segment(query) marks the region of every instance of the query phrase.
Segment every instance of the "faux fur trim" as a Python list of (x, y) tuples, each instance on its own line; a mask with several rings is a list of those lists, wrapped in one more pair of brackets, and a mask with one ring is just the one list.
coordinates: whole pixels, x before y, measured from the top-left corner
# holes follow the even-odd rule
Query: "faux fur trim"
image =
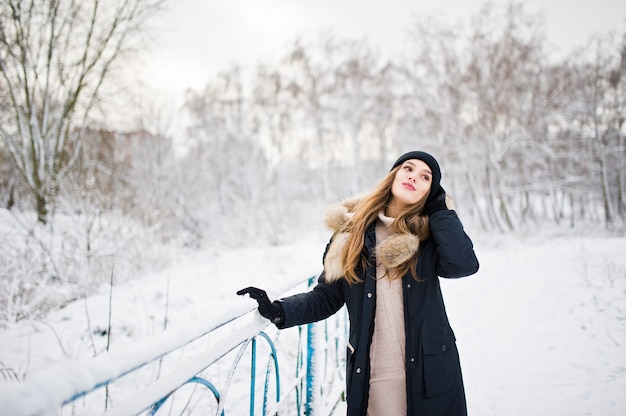
[(343, 277), (342, 259), (343, 249), (348, 239), (349, 233), (345, 232), (334, 234), (334, 237), (326, 253), (324, 260), (324, 268), (325, 278), (327, 282), (333, 282), (339, 280)]
[(419, 238), (413, 234), (406, 233), (394, 235), (379, 244), (376, 249), (376, 258), (386, 269), (390, 270), (398, 267), (403, 264), (417, 254), (419, 247)]
[[(328, 209), (325, 216), (325, 223), (329, 229), (335, 233), (324, 258), (324, 269), (326, 281), (331, 282), (343, 279), (342, 254), (349, 235), (346, 231), (346, 226), (352, 218), (355, 207), (364, 199), (365, 195), (359, 195), (332, 205)], [(410, 234), (401, 234), (392, 236), (377, 246), (376, 253), (377, 260), (388, 269), (392, 269), (397, 267), (409, 260), (412, 256), (416, 255), (419, 248), (419, 239), (416, 235)]]
[[(356, 196), (331, 205), (326, 211), (324, 221), (328, 228), (335, 233), (341, 232), (346, 228), (344, 228), (352, 218), (355, 207), (364, 199), (367, 194), (361, 194)], [(450, 196), (446, 194), (445, 202), (448, 209), (454, 210), (455, 206), (454, 202)]]
[(355, 208), (368, 194), (360, 194), (331, 205), (327, 210), (325, 216), (324, 221), (327, 227), (332, 231), (336, 233), (343, 231), (345, 226), (351, 219)]
[[(364, 199), (367, 194), (361, 194), (332, 205), (327, 209), (325, 217), (325, 225), (335, 233), (324, 258), (324, 269), (326, 281), (331, 282), (343, 279), (342, 254), (349, 235), (345, 228), (352, 218), (355, 207)], [(407, 233), (403, 234), (395, 234), (376, 246), (376, 260), (389, 270), (399, 267), (418, 253), (419, 246), (419, 238), (413, 234)], [(453, 199), (447, 195), (445, 201), (448, 209), (454, 209), (455, 205)]]
[(445, 201), (446, 206), (449, 210), (453, 210), (455, 209), (455, 205), (454, 201), (450, 196), (446, 194)]
[[(324, 269), (326, 281), (331, 282), (343, 279), (342, 254), (349, 235), (345, 228), (352, 218), (355, 208), (368, 194), (361, 194), (332, 205), (327, 210), (324, 219), (326, 226), (335, 233), (324, 258)], [(417, 254), (419, 247), (419, 239), (415, 234), (395, 234), (376, 247), (376, 258), (386, 269), (395, 269)], [(455, 204), (451, 197), (447, 194), (445, 201), (448, 209), (455, 209)]]
[(343, 277), (342, 259), (343, 249), (349, 235), (345, 230), (346, 226), (352, 218), (355, 207), (364, 199), (365, 195), (358, 195), (353, 197), (331, 205), (327, 210), (325, 214), (324, 221), (326, 225), (334, 234), (332, 240), (324, 258), (324, 267), (325, 277), (328, 282), (336, 281)]

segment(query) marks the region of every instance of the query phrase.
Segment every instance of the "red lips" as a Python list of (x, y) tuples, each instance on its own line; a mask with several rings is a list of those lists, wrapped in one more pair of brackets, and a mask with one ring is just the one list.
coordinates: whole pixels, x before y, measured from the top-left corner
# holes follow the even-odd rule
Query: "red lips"
[(408, 183), (406, 182), (401, 184), (407, 189), (412, 190), (410, 191), (414, 191), (417, 189), (410, 183)]

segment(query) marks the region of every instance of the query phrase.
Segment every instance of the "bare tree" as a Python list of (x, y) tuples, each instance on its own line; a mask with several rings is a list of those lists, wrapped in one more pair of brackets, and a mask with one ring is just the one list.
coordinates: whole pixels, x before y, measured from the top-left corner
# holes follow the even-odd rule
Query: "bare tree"
[[(332, 33), (324, 33), (312, 43), (298, 39), (281, 63), (281, 80), (285, 90), (290, 93), (288, 100), (292, 103), (293, 125), (299, 126), (299, 137), (309, 156), (310, 166), (318, 170), (321, 178), (322, 199), (334, 201), (336, 193), (357, 192), (369, 182), (367, 176), (373, 170), (364, 168), (363, 161), (379, 160), (384, 153), (379, 152), (382, 135), (393, 116), (392, 91), (384, 89), (393, 82), (392, 66), (381, 64), (378, 54), (363, 40), (340, 39)], [(341, 170), (350, 167), (345, 180), (338, 180)], [(377, 107), (384, 101), (388, 107), (379, 112)], [(340, 183), (345, 183), (348, 189), (342, 191)]]
[(610, 70), (607, 77), (609, 85), (608, 101), (607, 108), (610, 114), (609, 127), (613, 142), (610, 148), (614, 154), (613, 169), (616, 173), (615, 187), (616, 201), (616, 216), (620, 217), (622, 220), (626, 220), (626, 186), (625, 182), (626, 178), (626, 148), (624, 138), (623, 127), (626, 120), (626, 80), (623, 78), (626, 77), (626, 34), (623, 35), (621, 45), (614, 48), (620, 52), (614, 54), (615, 58), (612, 62), (613, 69)]
[[(469, 49), (469, 59), (464, 81), (469, 107), (477, 115), (464, 126), (479, 147), (484, 159), (482, 168), (483, 184), (486, 190), (487, 213), (493, 224), (502, 230), (516, 228), (521, 218), (519, 201), (525, 201), (524, 194), (520, 189), (529, 189), (537, 178), (538, 167), (547, 166), (546, 155), (540, 144), (543, 136), (545, 105), (542, 81), (543, 77), (543, 30), (541, 18), (525, 13), (522, 5), (512, 3), (501, 11), (487, 5), (476, 15), (471, 28), (471, 45)], [(534, 157), (527, 157), (529, 150)]]
[(623, 77), (626, 58), (623, 45), (621, 45), (612, 33), (607, 36), (597, 36), (591, 39), (588, 45), (578, 51), (575, 56), (576, 70), (575, 74), (577, 106), (572, 109), (571, 116), (580, 126), (580, 131), (586, 143), (586, 157), (590, 158), (591, 173), (595, 173), (593, 183), (588, 192), (595, 193), (600, 190), (605, 224), (609, 227), (624, 219), (623, 199), (624, 189), (624, 164), (625, 152), (623, 131), (626, 109), (626, 97)]
[(3, 111), (0, 127), (0, 137), (28, 186), (30, 192), (34, 198), (39, 222), (48, 222), (49, 211), (54, 205), (59, 180), (71, 165), (79, 152), (84, 131), (101, 94), (104, 81), (112, 75), (115, 63), (130, 51), (149, 18), (161, 10), (165, 0), (109, 0), (105, 2), (98, 0), (3, 0), (0, 7), (0, 89), (7, 92), (0, 100), (0, 107)]
[[(438, 15), (416, 16), (409, 31), (409, 60), (403, 64), (406, 92), (401, 98), (404, 115), (398, 140), (400, 146), (407, 149), (414, 148), (416, 141), (422, 149), (431, 151), (441, 157), (443, 163), (450, 167), (444, 183), (457, 201), (466, 198), (476, 203), (464, 204), (470, 211), (482, 197), (481, 183), (478, 170), (471, 167), (484, 164), (484, 153), (465, 128), (470, 123), (476, 118), (476, 111), (472, 101), (472, 95), (466, 82), (466, 74), (469, 48), (464, 45), (463, 27), (459, 25), (452, 27)], [(476, 210), (474, 214), (485, 227), (487, 222), (481, 210)], [(455, 189), (455, 182), (461, 184)]]
[(382, 156), (374, 150), (379, 148), (380, 137), (375, 134), (370, 122), (375, 111), (376, 84), (379, 80), (381, 66), (378, 62), (378, 57), (364, 41), (345, 41), (338, 44), (338, 49), (341, 59), (334, 71), (335, 87), (334, 93), (338, 110), (334, 112), (339, 137), (343, 137), (344, 144), (337, 153), (341, 155), (339, 161), (347, 155), (351, 155), (354, 172), (348, 178), (351, 184), (350, 193), (356, 193), (362, 191), (365, 184), (363, 180), (366, 171), (363, 160), (375, 160)]
[(332, 192), (331, 188), (332, 183), (329, 172), (329, 162), (332, 158), (329, 142), (332, 142), (332, 133), (327, 116), (333, 112), (328, 98), (333, 89), (332, 68), (335, 64), (334, 43), (333, 36), (325, 35), (321, 42), (321, 60), (315, 48), (298, 39), (289, 52), (285, 61), (290, 67), (285, 77), (285, 81), (293, 95), (292, 99), (294, 106), (304, 113), (304, 123), (308, 125), (312, 131), (309, 141), (309, 155), (319, 169), (321, 176), (323, 199), (331, 199)]

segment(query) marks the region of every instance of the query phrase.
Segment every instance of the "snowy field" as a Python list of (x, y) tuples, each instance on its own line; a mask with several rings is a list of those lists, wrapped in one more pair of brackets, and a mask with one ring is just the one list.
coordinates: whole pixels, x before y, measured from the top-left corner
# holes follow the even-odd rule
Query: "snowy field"
[(476, 248), (482, 268), (475, 277), (446, 283), (444, 287), (448, 312), (457, 336), (465, 379), (470, 415), (626, 415), (626, 297), (626, 238), (538, 237), (524, 241), (502, 239), (498, 244)]
[[(449, 316), (457, 337), (466, 386), (469, 414), (478, 416), (577, 415), (626, 416), (626, 260), (626, 238), (606, 235), (583, 237), (552, 232), (526, 237), (502, 235), (488, 238), (472, 232), (482, 269), (472, 277), (442, 283)], [(171, 268), (113, 287), (111, 342), (120, 345), (161, 333), (166, 315), (168, 329), (193, 324), (231, 305), (253, 305), (252, 301), (235, 295), (236, 290), (249, 285), (257, 285), (267, 289), (271, 297), (277, 296), (291, 281), (301, 280), (318, 272), (327, 236), (321, 233), (287, 246), (221, 251), (210, 250), (187, 257)], [(108, 325), (109, 288), (103, 288), (101, 293), (69, 305), (39, 321), (23, 321), (17, 324), (5, 324), (0, 331), (0, 362), (20, 375), (33, 373), (62, 358), (90, 357), (103, 351), (106, 337), (98, 334)]]

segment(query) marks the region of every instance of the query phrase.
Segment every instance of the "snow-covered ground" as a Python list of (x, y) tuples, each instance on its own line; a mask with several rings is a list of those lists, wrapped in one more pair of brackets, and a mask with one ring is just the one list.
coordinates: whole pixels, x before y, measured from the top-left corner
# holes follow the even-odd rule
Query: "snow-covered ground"
[(475, 277), (446, 283), (444, 287), (449, 315), (457, 335), (465, 377), (470, 415), (626, 415), (626, 286), (626, 238), (558, 237), (539, 236), (525, 241), (506, 239), (489, 248), (477, 247), (482, 270)]
[[(470, 415), (490, 416), (514, 415), (626, 415), (626, 238), (606, 235), (582, 237), (551, 232), (525, 237), (510, 235), (482, 236), (472, 235), (481, 265), (480, 271), (472, 277), (442, 283), (449, 316), (457, 337), (464, 374)], [(207, 251), (187, 257), (176, 265), (160, 272), (115, 285), (113, 292), (111, 337), (115, 346), (162, 332), (166, 315), (169, 329), (196, 323), (232, 305), (253, 304), (251, 300), (236, 296), (235, 291), (251, 284), (267, 289), (271, 297), (276, 297), (295, 280), (301, 280), (318, 272), (327, 235), (320, 233), (286, 246)], [(0, 331), (0, 362), (21, 376), (30, 374), (62, 358), (89, 357), (104, 350), (109, 309), (109, 290), (103, 287), (101, 293), (73, 303), (41, 320), (6, 324)]]

